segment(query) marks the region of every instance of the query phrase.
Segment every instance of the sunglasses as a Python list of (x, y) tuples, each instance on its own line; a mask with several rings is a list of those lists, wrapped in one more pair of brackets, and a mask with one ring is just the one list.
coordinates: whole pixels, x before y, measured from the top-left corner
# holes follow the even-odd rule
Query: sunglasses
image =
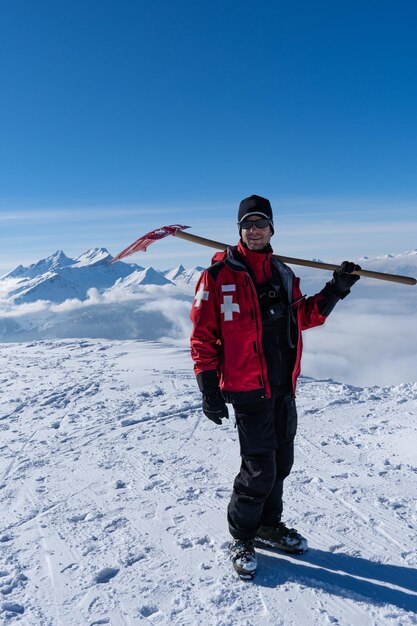
[(268, 219), (258, 219), (253, 221), (249, 220), (245, 220), (239, 223), (239, 225), (242, 229), (246, 230), (250, 230), (253, 226), (256, 226), (256, 228), (261, 229), (265, 228), (270, 225), (270, 220)]

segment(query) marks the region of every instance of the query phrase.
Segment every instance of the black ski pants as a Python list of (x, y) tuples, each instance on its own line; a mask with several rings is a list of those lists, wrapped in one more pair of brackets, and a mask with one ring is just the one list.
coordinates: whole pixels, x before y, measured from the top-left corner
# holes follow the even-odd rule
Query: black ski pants
[(281, 389), (271, 386), (271, 398), (257, 402), (234, 406), (240, 446), (241, 462), (240, 470), (234, 481), (233, 492), (228, 508), (228, 522), (231, 535), (237, 539), (250, 539), (255, 537), (257, 530), (261, 525), (272, 526), (277, 524), (281, 519), (283, 505), (282, 500), (284, 479), (289, 475), (294, 461), (294, 439), (297, 427), (297, 414), (295, 400), (291, 392), (283, 393)]

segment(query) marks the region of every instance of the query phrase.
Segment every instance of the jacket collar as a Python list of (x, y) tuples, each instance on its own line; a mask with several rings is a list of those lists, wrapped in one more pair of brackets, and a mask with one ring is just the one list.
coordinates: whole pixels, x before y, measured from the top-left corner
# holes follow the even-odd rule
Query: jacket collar
[[(272, 247), (264, 252), (251, 252), (243, 246), (229, 246), (226, 251), (216, 252), (212, 259), (212, 263), (223, 262), (235, 271), (247, 271), (248, 264), (247, 257), (249, 256), (256, 255), (256, 262), (259, 263), (258, 259), (267, 257), (270, 261), (269, 265), (271, 269), (272, 276), (272, 266), (275, 268), (279, 275), (282, 283), (287, 293), (288, 300), (291, 305), (293, 298), (292, 290), (293, 290), (294, 275), (291, 269), (278, 259), (272, 257)], [(243, 254), (240, 254), (240, 249), (243, 249)], [(266, 282), (263, 278), (261, 282)]]
[(263, 283), (268, 281), (272, 275), (271, 263), (272, 249), (270, 245), (263, 251), (252, 251), (243, 245), (241, 241), (239, 241), (238, 245), (232, 250), (237, 253), (238, 258), (240, 257), (246, 266), (249, 267), (251, 273), (257, 283)]

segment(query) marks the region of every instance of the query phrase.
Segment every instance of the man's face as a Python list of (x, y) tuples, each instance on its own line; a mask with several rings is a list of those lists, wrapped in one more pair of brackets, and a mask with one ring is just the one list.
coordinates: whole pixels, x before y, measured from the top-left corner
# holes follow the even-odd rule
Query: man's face
[[(249, 249), (253, 251), (258, 251), (262, 249), (269, 244), (272, 234), (270, 226), (268, 225), (264, 228), (258, 228), (254, 225), (249, 229), (241, 229), (241, 235), (242, 241), (246, 244)], [(253, 215), (245, 219), (245, 221), (255, 222), (260, 219), (263, 219), (262, 216)]]

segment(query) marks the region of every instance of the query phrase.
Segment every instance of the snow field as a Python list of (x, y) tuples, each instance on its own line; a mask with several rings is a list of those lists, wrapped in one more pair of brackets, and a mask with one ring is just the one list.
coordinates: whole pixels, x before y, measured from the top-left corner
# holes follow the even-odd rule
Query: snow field
[(233, 626), (328, 624), (375, 626), (417, 624), (416, 530), (417, 512), (415, 503), (417, 382), (388, 387), (359, 388), (327, 380), (301, 379), (298, 391), (299, 426), (294, 469), (286, 484), (285, 519), (309, 537), (310, 551), (295, 558), (258, 549), (259, 571), (253, 583), (238, 581), (227, 559), (226, 508), (239, 462), (237, 439), (232, 417), (226, 425), (218, 428), (202, 415), (198, 391), (187, 350), (150, 341), (53, 340), (21, 344), (0, 344), (1, 371), (0, 422), (0, 480), (1, 518), (0, 543), (0, 614), (5, 624), (80, 626), (154, 624)]

